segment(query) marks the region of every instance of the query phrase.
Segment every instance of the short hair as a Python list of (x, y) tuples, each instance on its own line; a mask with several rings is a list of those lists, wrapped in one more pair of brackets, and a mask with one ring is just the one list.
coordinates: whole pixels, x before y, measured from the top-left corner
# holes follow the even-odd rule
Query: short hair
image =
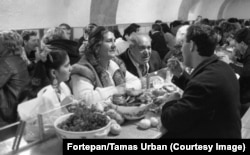
[(191, 25), (187, 30), (186, 41), (188, 42), (192, 41), (196, 44), (197, 48), (197, 52), (198, 52), (200, 56), (209, 56), (213, 55), (214, 51), (216, 47), (216, 36), (214, 31), (211, 26), (200, 24), (193, 24), (195, 25)]
[(20, 55), (22, 51), (21, 49), (23, 42), (23, 40), (20, 34), (19, 35), (16, 31), (8, 30), (6, 31), (0, 31), (0, 44), (1, 44), (0, 46), (2, 46), (7, 50), (4, 50), (0, 51), (0, 57), (6, 55), (10, 54), (11, 52), (14, 55)]
[(164, 23), (160, 20), (157, 20), (156, 19), (155, 24), (161, 24)]
[(244, 28), (239, 30), (235, 33), (234, 40), (235, 38), (236, 42), (240, 43), (243, 42), (248, 45), (250, 45), (250, 30), (248, 28)]
[(140, 28), (140, 25), (133, 23), (127, 27), (124, 31), (123, 38), (123, 40), (126, 40), (125, 36), (127, 35), (130, 36), (133, 32), (137, 32), (137, 29)]
[(46, 33), (44, 35), (42, 39), (42, 41), (44, 44), (48, 44), (50, 41), (62, 39), (67, 40), (67, 38), (65, 34), (65, 33), (62, 28), (58, 27), (56, 27), (48, 29)]
[(183, 23), (179, 20), (176, 20), (172, 22), (171, 21), (170, 26), (171, 28), (175, 27), (183, 25), (181, 24)]
[(63, 23), (59, 25), (59, 27), (66, 26), (64, 27), (68, 30), (71, 30), (71, 28), (68, 24), (64, 23)]
[(222, 33), (234, 32), (236, 29), (237, 28), (235, 24), (227, 22), (221, 22), (219, 26), (222, 30), (224, 32)]
[(236, 23), (240, 21), (236, 18), (229, 18), (227, 21), (230, 23)]
[(98, 25), (94, 23), (89, 23), (88, 26), (93, 26), (97, 27)]
[(141, 37), (147, 37), (151, 42), (151, 37), (150, 39), (149, 35), (141, 33), (137, 33), (132, 35), (131, 34), (130, 41), (130, 46), (133, 46), (137, 45)]
[(37, 32), (33, 31), (25, 30), (21, 33), (21, 35), (24, 41), (29, 41), (30, 37), (33, 36), (37, 36)]
[(131, 26), (129, 27), (133, 27), (136, 28), (136, 29), (141, 27), (141, 26), (135, 23), (133, 23), (129, 25)]
[(162, 31), (161, 25), (157, 24), (153, 24), (152, 27), (153, 30), (158, 31)]
[(167, 23), (163, 23), (161, 24), (162, 30), (164, 33), (168, 33), (166, 32), (171, 33), (171, 31)]

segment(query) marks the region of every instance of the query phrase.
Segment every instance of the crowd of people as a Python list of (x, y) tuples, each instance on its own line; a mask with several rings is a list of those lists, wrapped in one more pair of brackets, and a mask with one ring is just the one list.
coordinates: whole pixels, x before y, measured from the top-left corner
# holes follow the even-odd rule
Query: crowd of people
[(199, 17), (194, 23), (177, 20), (169, 24), (157, 20), (152, 25), (152, 29), (146, 34), (140, 32), (140, 25), (135, 23), (128, 26), (122, 36), (117, 27), (109, 28), (92, 23), (83, 29), (83, 35), (77, 42), (72, 40), (71, 27), (67, 24), (61, 24), (57, 27), (49, 29), (40, 40), (36, 32), (32, 31), (23, 31), (20, 35), (15, 31), (0, 31), (0, 127), (18, 120), (17, 105), (34, 98), (40, 97), (44, 110), (50, 110), (61, 106), (65, 98), (73, 95), (75, 99), (83, 100), (88, 104), (95, 104), (115, 94), (123, 94), (128, 88), (143, 89), (141, 81), (147, 74), (168, 67), (174, 75), (172, 81), (184, 91), (181, 97), (175, 94), (167, 95), (161, 98), (162, 106), (161, 120), (163, 127), (168, 132), (162, 137), (173, 138), (241, 138), (241, 118), (250, 105), (250, 30), (246, 22), (233, 18), (214, 21)]

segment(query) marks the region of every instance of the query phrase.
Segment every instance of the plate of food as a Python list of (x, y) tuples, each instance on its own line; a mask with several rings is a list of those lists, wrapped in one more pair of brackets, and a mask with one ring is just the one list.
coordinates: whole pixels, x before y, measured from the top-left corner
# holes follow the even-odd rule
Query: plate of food
[(112, 99), (112, 103), (117, 106), (115, 106), (117, 111), (121, 114), (122, 114), (125, 119), (130, 120), (140, 119), (144, 117), (150, 106), (153, 102), (153, 97), (154, 97), (151, 92), (148, 92), (143, 90), (139, 90), (129, 89), (125, 95), (113, 95)]

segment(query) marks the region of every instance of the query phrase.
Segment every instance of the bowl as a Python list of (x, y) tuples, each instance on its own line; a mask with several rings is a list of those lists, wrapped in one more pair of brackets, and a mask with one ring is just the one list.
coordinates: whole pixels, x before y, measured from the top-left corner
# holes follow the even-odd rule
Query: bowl
[(107, 116), (105, 117), (107, 117), (109, 121), (107, 125), (99, 129), (94, 130), (90, 131), (77, 132), (71, 131), (67, 131), (62, 129), (58, 127), (58, 123), (59, 124), (68, 119), (74, 113), (68, 113), (70, 114), (63, 115), (59, 117), (55, 120), (54, 125), (57, 135), (63, 139), (86, 139), (105, 138), (108, 134), (109, 133), (112, 122), (110, 118)]
[(130, 120), (135, 120), (140, 119), (145, 117), (145, 115), (149, 109), (152, 104), (153, 103), (149, 103), (147, 104), (142, 104), (139, 106), (122, 106), (116, 105), (116, 109), (118, 113), (119, 112), (125, 119)]

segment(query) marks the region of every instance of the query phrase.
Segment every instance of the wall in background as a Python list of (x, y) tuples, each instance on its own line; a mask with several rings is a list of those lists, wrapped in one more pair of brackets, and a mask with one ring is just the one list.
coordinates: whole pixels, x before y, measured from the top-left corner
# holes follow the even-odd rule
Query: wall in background
[(248, 0), (231, 0), (227, 5), (224, 10), (222, 16), (224, 18), (236, 17), (237, 18), (250, 19), (250, 1)]

